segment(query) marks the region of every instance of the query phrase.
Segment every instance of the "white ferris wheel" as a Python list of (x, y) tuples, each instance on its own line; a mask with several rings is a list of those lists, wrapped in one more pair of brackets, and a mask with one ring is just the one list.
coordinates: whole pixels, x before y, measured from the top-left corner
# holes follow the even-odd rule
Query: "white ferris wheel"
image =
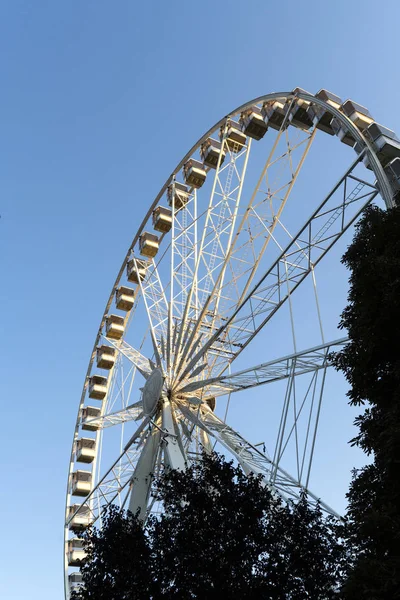
[[(152, 480), (165, 466), (180, 469), (215, 447), (237, 461), (245, 472), (261, 473), (269, 487), (285, 499), (295, 498), (305, 488), (312, 503), (321, 493), (310, 485), (311, 466), (318, 448), (317, 431), (330, 367), (329, 353), (340, 349), (346, 340), (336, 333), (337, 313), (333, 325), (328, 323), (332, 291), (331, 268), (343, 252), (344, 235), (365, 208), (379, 194), (387, 207), (393, 206), (400, 187), (400, 142), (392, 131), (376, 123), (364, 107), (321, 89), (315, 96), (297, 87), (293, 92), (268, 94), (246, 103), (224, 117), (190, 149), (152, 201), (121, 265), (103, 315), (93, 348), (79, 405), (68, 474), (64, 549), (66, 597), (82, 583), (78, 565), (85, 555), (77, 531), (91, 523), (101, 526), (101, 509), (112, 503), (139, 513), (142, 519), (157, 508), (152, 491)], [(336, 144), (339, 158), (333, 159), (329, 149)], [(329, 513), (335, 512), (322, 498), (322, 507)]]

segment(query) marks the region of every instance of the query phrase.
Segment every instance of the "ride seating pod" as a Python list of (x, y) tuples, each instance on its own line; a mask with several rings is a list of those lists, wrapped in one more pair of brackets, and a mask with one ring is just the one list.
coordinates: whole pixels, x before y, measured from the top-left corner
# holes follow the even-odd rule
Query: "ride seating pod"
[(228, 119), (227, 122), (220, 127), (219, 136), (222, 142), (225, 133), (225, 140), (228, 147), (231, 152), (236, 153), (242, 150), (246, 142), (246, 136), (241, 130), (239, 123), (231, 119)]
[(154, 258), (159, 250), (159, 239), (156, 235), (149, 232), (143, 232), (139, 238), (139, 249), (141, 254), (147, 257)]
[(204, 183), (206, 179), (206, 172), (203, 165), (200, 161), (191, 158), (183, 165), (183, 173), (185, 181), (187, 185), (197, 189), (201, 188)]
[[(384, 169), (387, 176), (394, 190), (397, 198), (400, 191), (400, 158), (396, 158), (390, 162)], [(398, 204), (397, 200), (395, 204)]]
[(93, 375), (89, 377), (88, 390), (88, 394), (90, 398), (98, 400), (103, 400), (107, 394), (108, 386), (108, 382), (107, 377), (102, 376), (98, 375)]
[(337, 117), (334, 117), (331, 122), (331, 125), (335, 135), (338, 137), (341, 142), (353, 148), (356, 142), (355, 139), (348, 129), (348, 128), (343, 125), (342, 124)]
[(121, 339), (124, 333), (124, 318), (118, 315), (112, 314), (106, 317), (105, 327), (106, 329), (106, 337), (112, 339), (118, 340)]
[(83, 547), (83, 540), (76, 538), (71, 538), (67, 543), (67, 555), (68, 565), (72, 567), (79, 567), (82, 561), (84, 561), (86, 557), (86, 553)]
[(92, 463), (95, 457), (96, 451), (96, 440), (92, 438), (79, 438), (76, 443), (76, 461), (84, 463)]
[(69, 588), (71, 592), (78, 592), (79, 590), (83, 585), (83, 579), (81, 574), (79, 571), (75, 571), (71, 573), (70, 573), (68, 577)]
[(374, 121), (367, 108), (360, 105), (349, 99), (342, 104), (341, 109), (344, 114), (349, 117), (350, 120), (353, 121), (360, 131), (363, 131)]
[[(340, 111), (348, 117), (357, 127), (362, 133), (374, 120), (367, 109), (351, 100), (346, 100), (340, 107)], [(342, 125), (338, 118), (334, 117), (331, 124), (334, 131), (340, 140), (342, 142), (352, 147), (354, 147), (357, 142), (346, 126)]]
[[(332, 122), (333, 116), (331, 112), (325, 108), (311, 103), (307, 112), (310, 118), (313, 122), (316, 128), (330, 135), (336, 134), (332, 127)], [(343, 102), (341, 98), (325, 89), (320, 89), (315, 96), (315, 97), (322, 100), (337, 110), (339, 110)]]
[(247, 136), (252, 138), (258, 141), (263, 138), (266, 133), (268, 129), (268, 126), (264, 120), (261, 111), (261, 109), (256, 106), (252, 106), (241, 113), (239, 120), (239, 124), (243, 133)]
[(225, 159), (226, 154), (225, 150), (221, 150), (221, 142), (212, 138), (208, 138), (206, 141), (201, 144), (200, 155), (203, 161), (204, 165), (210, 168), (216, 168), (218, 164), (219, 157), (221, 156), (220, 165), (222, 165)]
[(167, 189), (167, 198), (169, 206), (174, 206), (175, 211), (179, 210), (184, 207), (187, 203), (190, 195), (190, 190), (188, 186), (180, 182), (175, 181), (174, 183), (169, 185)]
[(92, 475), (90, 471), (78, 470), (72, 473), (72, 489), (71, 491), (72, 495), (85, 497), (91, 492), (91, 487)]
[(69, 527), (72, 531), (77, 532), (81, 531), (90, 525), (91, 519), (90, 510), (88, 506), (79, 504), (74, 504), (69, 507), (68, 512), (68, 519), (72, 519), (69, 522)]
[(155, 230), (163, 233), (168, 233), (172, 226), (172, 212), (170, 209), (160, 206), (153, 210), (152, 214), (152, 218), (153, 226)]
[(116, 289), (115, 296), (115, 300), (117, 309), (128, 312), (132, 309), (134, 302), (134, 289), (129, 287), (121, 286)]
[(82, 409), (81, 424), (82, 430), (89, 431), (96, 431), (99, 429), (99, 425), (92, 423), (88, 423), (88, 421), (101, 417), (101, 408), (91, 406), (87, 406)]
[(128, 281), (138, 284), (145, 279), (147, 266), (148, 266), (148, 262), (142, 259), (130, 259), (127, 264), (127, 277)]
[[(274, 100), (264, 102), (261, 109), (261, 113), (265, 122), (267, 126), (279, 131), (283, 124), (285, 117), (285, 104), (279, 101), (272, 101)], [(286, 122), (286, 127), (288, 124)]]
[(96, 363), (98, 368), (103, 369), (109, 370), (114, 366), (116, 358), (115, 353), (116, 355), (116, 350), (109, 346), (105, 345), (101, 345), (96, 348)]
[[(284, 108), (285, 115), (288, 113), (288, 119), (290, 124), (296, 127), (304, 130), (308, 130), (313, 124), (312, 120), (308, 114), (308, 110), (310, 106), (310, 101), (304, 100), (300, 98), (295, 98), (293, 102), (289, 100), (288, 101)], [(304, 89), (297, 87), (291, 92), (294, 94), (302, 93), (312, 95)]]
[[(400, 141), (393, 131), (373, 121), (364, 132), (365, 137), (369, 141), (379, 160), (383, 167), (386, 167), (394, 158), (400, 158)], [(371, 169), (369, 162), (368, 156), (365, 156), (364, 163), (367, 168)], [(358, 153), (360, 150), (357, 143), (355, 149)]]

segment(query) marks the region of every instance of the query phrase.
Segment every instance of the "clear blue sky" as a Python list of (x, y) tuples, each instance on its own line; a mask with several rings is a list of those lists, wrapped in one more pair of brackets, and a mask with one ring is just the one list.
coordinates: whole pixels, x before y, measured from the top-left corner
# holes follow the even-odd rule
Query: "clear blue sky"
[[(321, 5), (258, 1), (149, 2), (90, 0), (59, 2), (52, 0), (2, 0), (0, 4), (1, 161), (0, 239), (1, 249), (1, 390), (2, 412), (0, 504), (1, 508), (0, 593), (3, 600), (63, 600), (62, 545), (65, 485), (72, 434), (83, 377), (103, 307), (125, 251), (149, 203), (182, 155), (207, 128), (238, 104), (265, 93), (302, 87), (315, 93), (321, 86), (366, 105), (379, 121), (400, 133), (398, 62), (398, 31), (400, 4), (396, 1), (350, 0)], [(331, 478), (338, 497), (344, 497), (349, 468), (361, 459), (346, 458), (346, 475)], [(349, 424), (342, 424), (344, 441), (353, 435)]]

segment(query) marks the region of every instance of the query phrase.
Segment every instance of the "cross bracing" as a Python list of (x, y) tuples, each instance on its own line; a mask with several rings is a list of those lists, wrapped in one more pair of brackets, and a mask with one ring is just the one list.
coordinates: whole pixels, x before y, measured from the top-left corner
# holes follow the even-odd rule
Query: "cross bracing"
[[(74, 436), (68, 481), (66, 520), (66, 578), (68, 574), (69, 549), (78, 513), (101, 525), (102, 509), (111, 503), (140, 510), (141, 519), (158, 507), (153, 492), (154, 477), (166, 467), (182, 468), (216, 446), (235, 458), (246, 472), (259, 472), (265, 485), (286, 500), (295, 499), (306, 489), (313, 504), (319, 499), (310, 473), (319, 445), (318, 428), (326, 397), (326, 383), (331, 364), (331, 354), (346, 345), (346, 339), (331, 341), (324, 323), (326, 314), (319, 294), (321, 273), (344, 236), (369, 202), (380, 192), (387, 206), (393, 206), (397, 186), (374, 149), (374, 142), (364, 136), (365, 115), (357, 115), (357, 122), (319, 97), (297, 90), (287, 94), (271, 94), (238, 108), (205, 134), (175, 169), (152, 204), (127, 253), (103, 315), (84, 384)], [(308, 117), (308, 108), (327, 111), (343, 129), (347, 145), (354, 138), (357, 157), (328, 193), (317, 195), (311, 178), (305, 187), (303, 180), (320, 137), (319, 122)], [(277, 426), (260, 444), (243, 434), (241, 422), (231, 423), (230, 398), (234, 394), (235, 414), (253, 415), (255, 428), (273, 407)], [(297, 300), (308, 286), (311, 291), (303, 317), (315, 329), (309, 343), (299, 342)], [(266, 324), (274, 329), (278, 344), (260, 345)], [(243, 402), (252, 389), (261, 412), (252, 411), (251, 402)], [(177, 204), (173, 186), (187, 190)], [(139, 263), (135, 273), (125, 276), (127, 265)], [(153, 249), (140, 257), (147, 240), (152, 241)], [(71, 511), (76, 496), (82, 498), (79, 510)], [(205, 148), (213, 148), (214, 160), (206, 159)], [(369, 167), (372, 178), (361, 172), (362, 162)], [(164, 220), (159, 228), (154, 214), (157, 209)], [(275, 347), (285, 349), (266, 362)], [(117, 293), (125, 293), (125, 301), (116, 303)], [(321, 505), (327, 512), (335, 513), (324, 500)], [(335, 165), (329, 160), (327, 182)], [(298, 208), (307, 207), (309, 216)]]

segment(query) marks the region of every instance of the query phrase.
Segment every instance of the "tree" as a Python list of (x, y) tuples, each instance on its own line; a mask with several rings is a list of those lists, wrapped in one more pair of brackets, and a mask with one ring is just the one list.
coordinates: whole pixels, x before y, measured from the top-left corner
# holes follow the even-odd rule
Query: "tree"
[(148, 572), (151, 560), (149, 543), (144, 530), (139, 521), (130, 514), (126, 515), (115, 506), (111, 505), (102, 516), (102, 528), (89, 527), (82, 535), (88, 560), (81, 566), (81, 572), (86, 590), (72, 593), (72, 600), (131, 600), (151, 598), (154, 592), (152, 582)]
[[(187, 600), (219, 597), (234, 600), (302, 600), (308, 598), (324, 600), (336, 598), (345, 559), (344, 547), (338, 538), (336, 521), (323, 515), (319, 506), (311, 509), (304, 494), (297, 504), (286, 504), (264, 485), (260, 477), (245, 475), (242, 470), (215, 454), (204, 455), (201, 461), (182, 472), (167, 471), (158, 483), (158, 499), (165, 506), (160, 518), (150, 518), (143, 529), (133, 514), (121, 514), (114, 508), (109, 511), (101, 534), (93, 528), (84, 533), (85, 544), (89, 549), (88, 560), (82, 570), (85, 589), (73, 597), (77, 600), (159, 600)], [(138, 567), (142, 571), (139, 577), (132, 572)], [(103, 580), (107, 591), (100, 591)]]
[(341, 260), (350, 270), (350, 288), (347, 305), (342, 314), (340, 326), (348, 331), (350, 341), (334, 359), (337, 368), (343, 371), (350, 385), (348, 394), (351, 405), (366, 405), (365, 411), (355, 419), (359, 434), (350, 443), (358, 446), (372, 458), (372, 463), (354, 473), (348, 497), (348, 541), (353, 560), (349, 562), (348, 578), (344, 588), (346, 599), (375, 600), (400, 598), (400, 207), (385, 211), (371, 205), (358, 223), (354, 240)]

